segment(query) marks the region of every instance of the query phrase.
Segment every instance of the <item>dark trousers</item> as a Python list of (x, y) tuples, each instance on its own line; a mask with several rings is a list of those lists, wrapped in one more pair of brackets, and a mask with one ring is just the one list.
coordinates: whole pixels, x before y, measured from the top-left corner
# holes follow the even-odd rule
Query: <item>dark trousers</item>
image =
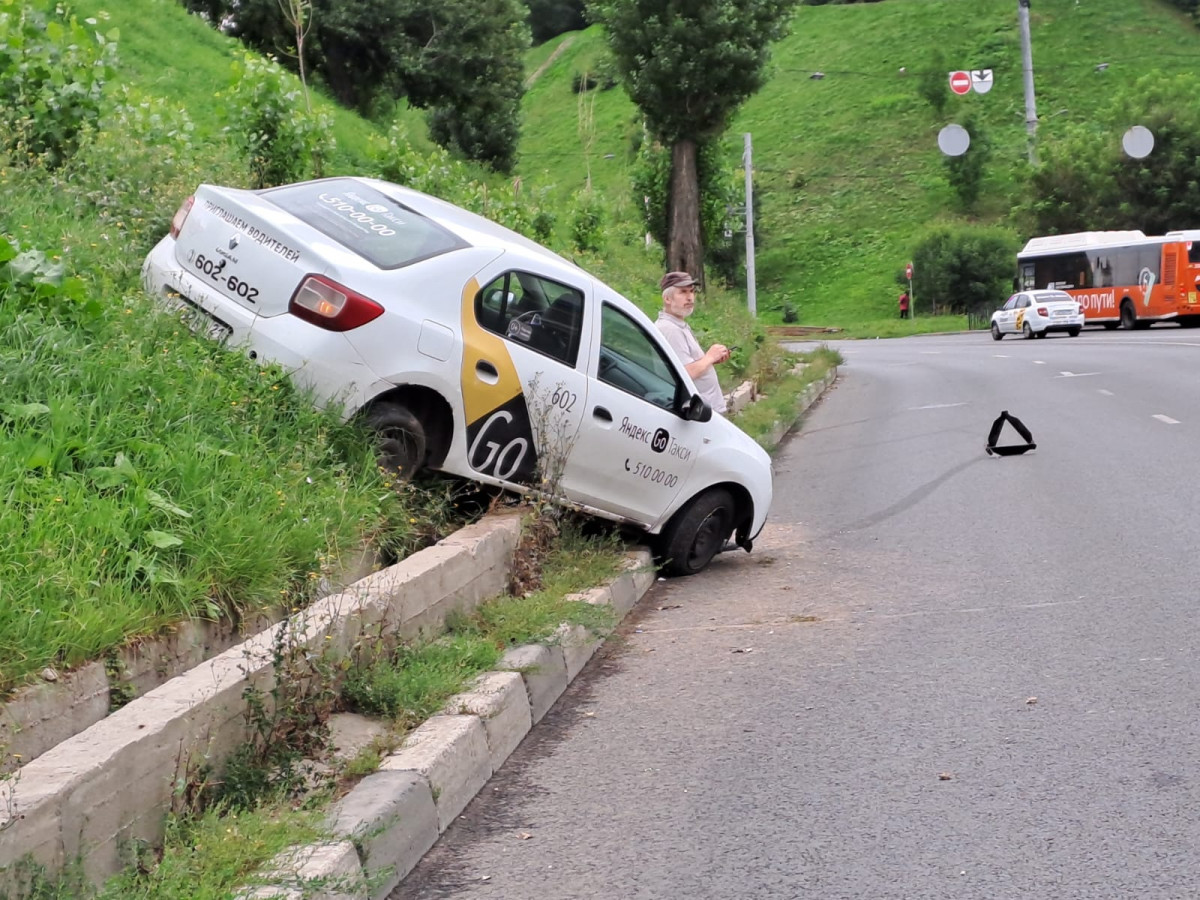
[(909, 312), (907, 308), (902, 308), (900, 311), (900, 318), (905, 319), (909, 318)]

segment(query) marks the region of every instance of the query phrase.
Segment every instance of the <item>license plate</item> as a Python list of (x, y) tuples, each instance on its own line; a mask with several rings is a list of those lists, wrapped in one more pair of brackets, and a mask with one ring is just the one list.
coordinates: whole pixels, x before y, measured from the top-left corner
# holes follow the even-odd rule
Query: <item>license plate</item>
[(206, 337), (219, 343), (226, 341), (232, 333), (232, 327), (218, 320), (186, 298), (176, 294), (169, 294), (164, 297), (166, 307), (178, 317), (181, 323), (193, 333)]

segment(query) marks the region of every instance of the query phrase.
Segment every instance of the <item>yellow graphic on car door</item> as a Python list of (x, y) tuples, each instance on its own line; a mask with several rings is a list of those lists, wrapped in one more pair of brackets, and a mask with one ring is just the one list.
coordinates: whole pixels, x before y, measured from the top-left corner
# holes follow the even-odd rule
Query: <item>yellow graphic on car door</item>
[(480, 289), (478, 282), (472, 278), (464, 288), (461, 304), (461, 325), (463, 340), (461, 386), (467, 434), (468, 464), (478, 472), (508, 481), (529, 482), (537, 469), (537, 457), (522, 383), (505, 340), (479, 326), (475, 312), (475, 299)]
[(1023, 323), (1025, 314), (1025, 310), (1023, 309), (1017, 312), (1015, 323), (1015, 329), (1019, 331), (1023, 328)]

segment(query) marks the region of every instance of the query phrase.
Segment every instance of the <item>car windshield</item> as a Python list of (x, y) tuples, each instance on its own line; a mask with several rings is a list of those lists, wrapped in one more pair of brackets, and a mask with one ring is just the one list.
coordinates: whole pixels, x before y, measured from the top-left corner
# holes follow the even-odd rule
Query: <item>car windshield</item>
[(414, 212), (373, 188), (350, 179), (330, 179), (282, 187), (263, 192), (270, 201), (366, 259), (381, 269), (395, 269), (469, 245), (430, 219)]

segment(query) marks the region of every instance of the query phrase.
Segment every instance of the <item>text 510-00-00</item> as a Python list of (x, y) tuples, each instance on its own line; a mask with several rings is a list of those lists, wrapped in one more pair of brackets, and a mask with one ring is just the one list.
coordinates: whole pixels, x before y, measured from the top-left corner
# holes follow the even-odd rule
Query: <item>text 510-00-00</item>
[(223, 259), (215, 261), (202, 254), (195, 256), (194, 264), (197, 269), (218, 284), (224, 284), (229, 291), (253, 303), (259, 292), (257, 288), (251, 286), (246, 282), (235, 275), (224, 276), (224, 270), (228, 262)]

